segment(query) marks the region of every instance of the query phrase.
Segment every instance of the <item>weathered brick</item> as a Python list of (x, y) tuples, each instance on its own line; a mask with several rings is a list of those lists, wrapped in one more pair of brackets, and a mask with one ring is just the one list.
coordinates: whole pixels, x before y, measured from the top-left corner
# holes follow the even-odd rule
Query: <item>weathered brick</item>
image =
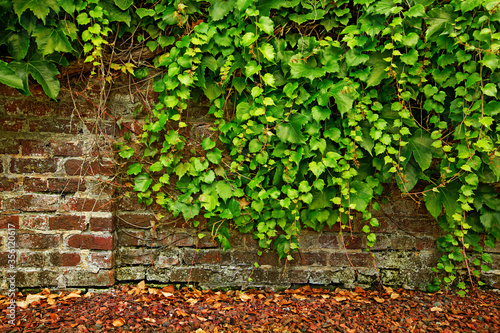
[(24, 97), (19, 91), (14, 88), (11, 87), (3, 84), (0, 84), (0, 96), (11, 97)]
[(48, 143), (48, 142), (41, 141), (35, 140), (21, 140), (21, 147), (22, 155), (25, 156), (43, 156), (46, 154), (46, 150)]
[(51, 153), (55, 156), (80, 156), (84, 155), (83, 149), (84, 145), (83, 141), (50, 141), (50, 149)]
[(90, 217), (90, 221), (89, 222), (91, 231), (107, 231), (112, 232), (116, 229), (115, 228), (114, 218), (112, 217), (107, 218), (103, 217)]
[(0, 139), (0, 154), (18, 154), (20, 145), (19, 145), (18, 141), (10, 138), (8, 139)]
[(45, 215), (24, 215), (22, 221), (22, 229), (41, 230), (47, 230), (48, 228), (48, 223), (49, 217)]
[(53, 106), (51, 102), (42, 101), (29, 98), (25, 98), (18, 100), (7, 100), (4, 105), (5, 107), (5, 111), (10, 114), (19, 115), (44, 116), (51, 115), (54, 111)]
[(25, 191), (34, 192), (44, 192), (48, 191), (48, 184), (46, 179), (42, 179), (37, 177), (25, 177), (23, 180), (23, 187)]
[[(118, 215), (118, 225), (125, 228), (143, 227), (147, 227), (151, 226), (151, 221), (156, 221), (155, 215), (151, 213), (127, 213)], [(187, 246), (192, 246), (191, 244)]]
[(35, 287), (43, 287), (58, 286), (58, 281), (59, 273), (54, 271), (42, 270), (31, 270), (27, 271), (16, 271), (16, 288)]
[(73, 178), (67, 177), (65, 178), (50, 178), (47, 180), (48, 184), (48, 190), (51, 192), (68, 193), (72, 193), (80, 191), (86, 191), (86, 184), (84, 179), (78, 178)]
[[(344, 243), (346, 248), (349, 249), (361, 249), (366, 248), (366, 236), (364, 235), (357, 235), (345, 234), (343, 235), (344, 239)], [(341, 242), (342, 241), (338, 242), (341, 243)]]
[(44, 267), (45, 262), (43, 253), (35, 252), (21, 252), (17, 257), (17, 264), (22, 267)]
[(144, 240), (145, 238), (145, 233), (142, 231), (120, 231), (122, 232), (118, 232), (118, 242), (120, 246), (137, 246), (146, 245)]
[(201, 282), (208, 281), (214, 273), (211, 269), (207, 268), (195, 267), (191, 268), (187, 267), (179, 267), (171, 270), (170, 275), (170, 282), (186, 282), (190, 277), (190, 281), (195, 282)]
[[(144, 204), (140, 204), (138, 201), (137, 195), (131, 192), (129, 196), (121, 196), (118, 202), (117, 206), (118, 210), (123, 211), (139, 211), (147, 209), (147, 206)], [(117, 193), (119, 195), (124, 193)]]
[(57, 248), (59, 245), (60, 236), (58, 235), (37, 234), (23, 233), (19, 233), (17, 236), (17, 242), (16, 244), (18, 248), (27, 249), (46, 249)]
[(112, 235), (102, 236), (103, 235), (83, 234), (71, 235), (67, 240), (68, 246), (75, 248), (87, 249), (96, 250), (114, 250), (114, 239)]
[(192, 247), (196, 246), (196, 245), (198, 238), (193, 235), (181, 233), (176, 233), (170, 237), (170, 244), (171, 244), (178, 247)]
[[(126, 248), (120, 247), (117, 259), (120, 265), (151, 265), (155, 262), (154, 253), (152, 258), (151, 250), (145, 247), (139, 248)], [(121, 240), (120, 238), (120, 246), (121, 244)]]
[(405, 218), (400, 220), (399, 227), (406, 232), (408, 232), (411, 234), (417, 234), (421, 236), (425, 235), (437, 238), (445, 233), (443, 231), (439, 226), (438, 222), (433, 219), (417, 218)]
[(22, 130), (23, 126), (24, 126), (25, 120), (21, 119), (8, 118), (4, 117), (0, 117), (0, 128), (4, 131), (18, 132)]
[(86, 226), (85, 216), (71, 215), (60, 215), (56, 216), (51, 216), (48, 220), (49, 230), (76, 230), (81, 231), (85, 230)]
[(96, 273), (80, 270), (73, 270), (71, 271), (64, 272), (64, 276), (66, 279), (66, 285), (70, 287), (93, 286), (112, 286), (115, 282), (115, 270), (100, 270)]
[(11, 166), (10, 171), (13, 173), (23, 174), (36, 173), (47, 173), (51, 172), (52, 173), (57, 170), (57, 159), (40, 158), (36, 159), (30, 158), (13, 158), (11, 161)]
[(231, 264), (232, 260), (230, 256), (229, 252), (225, 252), (221, 250), (200, 250), (196, 251), (195, 249), (185, 249), (184, 251), (183, 262), (188, 265), (194, 264), (195, 265), (227, 265)]
[(9, 177), (4, 176), (0, 177), (0, 192), (12, 191), (18, 187), (18, 178), (14, 177)]
[(308, 266), (326, 266), (327, 262), (327, 254), (322, 252), (302, 252), (302, 251), (298, 253), (293, 255), (294, 259), (290, 261), (287, 263), (293, 266), (297, 265)]
[(50, 119), (45, 119), (29, 120), (29, 128), (30, 132), (44, 132), (57, 133), (76, 134), (81, 131), (81, 125), (78, 121), (72, 120), (74, 121), (69, 121), (66, 119), (58, 119), (48, 118)]
[(318, 240), (319, 246), (320, 248), (331, 249), (338, 249), (340, 245), (339, 241), (337, 237), (339, 235), (335, 234), (328, 233), (324, 233), (319, 236), (319, 242)]
[(19, 229), (19, 216), (17, 215), (0, 215), (0, 229)]
[(59, 205), (59, 201), (60, 197), (56, 195), (31, 194), (29, 195), (24, 195), (20, 197), (10, 199), (9, 202), (10, 208), (13, 209), (30, 212), (40, 211), (41, 212), (56, 211)]
[(51, 265), (59, 267), (72, 266), (76, 266), (81, 262), (81, 258), (79, 253), (69, 253), (53, 252), (48, 254), (48, 261)]
[(75, 211), (89, 212), (108, 211), (114, 211), (114, 201), (110, 200), (98, 200), (90, 198), (70, 198), (68, 201), (68, 206), (70, 210)]
[(112, 252), (100, 253), (96, 253), (94, 252), (89, 255), (88, 259), (88, 263), (96, 266), (100, 268), (109, 269), (113, 268), (114, 264), (114, 257)]
[[(16, 253), (4, 252), (0, 252), (0, 267), (9, 267), (11, 266), (9, 262), (9, 260), (15, 260), (16, 258)], [(15, 264), (15, 262), (12, 262), (12, 264)], [(10, 259), (9, 257), (10, 254)]]
[(348, 254), (341, 252), (332, 253), (329, 259), (329, 265), (332, 267), (352, 267), (350, 266), (359, 267), (373, 267), (373, 256), (369, 253), (348, 253)]
[(108, 176), (113, 174), (114, 170), (113, 164), (110, 162), (103, 162), (95, 161), (91, 162), (83, 160), (77, 159), (71, 159), (65, 162), (65, 170), (68, 175), (101, 175)]

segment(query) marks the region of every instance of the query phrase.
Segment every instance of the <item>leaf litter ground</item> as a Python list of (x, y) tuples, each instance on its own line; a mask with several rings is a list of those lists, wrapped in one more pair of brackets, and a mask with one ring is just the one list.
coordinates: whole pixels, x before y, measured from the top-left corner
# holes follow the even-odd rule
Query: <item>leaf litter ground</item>
[(336, 289), (335, 291), (313, 288), (309, 286), (277, 292), (267, 290), (225, 291), (200, 290), (184, 288), (177, 290), (171, 285), (161, 289), (148, 287), (142, 282), (134, 286), (122, 285), (109, 292), (83, 294), (79, 291), (54, 293), (46, 289), (35, 295), (17, 295), (16, 326), (8, 325), (6, 315), (9, 302), (8, 297), (0, 296), (0, 332), (225, 332), (444, 332), (500, 332), (500, 293), (493, 291), (483, 291), (473, 292), (464, 297), (460, 297), (453, 293), (437, 293), (433, 294), (385, 287), (378, 292), (357, 288), (353, 291)]

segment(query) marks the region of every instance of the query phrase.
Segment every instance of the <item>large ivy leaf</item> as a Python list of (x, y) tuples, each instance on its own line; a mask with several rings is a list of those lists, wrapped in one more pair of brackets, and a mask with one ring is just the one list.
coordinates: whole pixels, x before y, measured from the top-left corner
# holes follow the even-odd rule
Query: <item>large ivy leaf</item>
[(112, 22), (123, 22), (128, 25), (129, 27), (131, 22), (131, 18), (130, 14), (126, 11), (121, 10), (116, 6), (112, 0), (101, 0), (99, 2), (108, 13), (107, 18)]
[(484, 208), (481, 210), (480, 221), (481, 223), (486, 230), (490, 230), (494, 225), (500, 223), (500, 212), (496, 211), (489, 210), (489, 209)]
[(283, 142), (287, 142), (299, 144), (304, 142), (304, 138), (300, 131), (300, 127), (298, 125), (289, 123), (281, 123), (277, 128), (277, 133), (276, 133), (279, 139)]
[(389, 56), (389, 52), (382, 53), (378, 52), (371, 54), (369, 59), (366, 63), (367, 66), (371, 67), (370, 73), (366, 81), (368, 87), (374, 86), (378, 86), (384, 78), (388, 77), (387, 73), (389, 73), (385, 70), (389, 64), (383, 59)]
[(10, 55), (16, 60), (20, 60), (24, 58), (27, 54), (30, 42), (29, 34), (25, 31), (16, 32), (6, 31), (1, 34), (0, 41), (0, 45), (5, 44), (7, 45)]
[(373, 191), (371, 187), (365, 182), (359, 181), (353, 181), (350, 185), (351, 190), (350, 199), (350, 203), (355, 205), (355, 209), (361, 212), (365, 211), (373, 196)]
[(426, 41), (438, 36), (448, 27), (453, 27), (454, 22), (457, 15), (454, 12), (453, 7), (449, 5), (446, 5), (441, 7), (435, 8), (428, 12), (429, 17), (425, 19), (428, 26), (426, 33)]
[(127, 9), (132, 5), (134, 1), (132, 0), (114, 0), (115, 5), (122, 10), (126, 10)]
[(16, 72), (23, 82), (23, 90), (25, 94), (29, 94), (28, 75), (31, 75), (42, 87), (45, 93), (51, 98), (56, 99), (60, 89), (60, 82), (54, 77), (59, 74), (59, 72), (54, 64), (53, 64), (37, 55), (31, 57), (28, 61), (24, 62), (19, 61), (10, 63), (10, 67)]
[(73, 51), (73, 48), (65, 33), (61, 29), (57, 28), (50, 28), (43, 26), (38, 26), (34, 32), (32, 36), (36, 37), (36, 42), (40, 51), (41, 51), (42, 55), (47, 55), (56, 52), (69, 52)]
[(336, 103), (338, 109), (341, 115), (342, 116), (352, 108), (354, 99), (352, 92), (348, 91), (347, 83), (343, 81), (340, 81), (333, 86), (331, 90)]
[(418, 180), (418, 166), (416, 166), (414, 161), (410, 161), (406, 166), (403, 171), (402, 175), (396, 175), (396, 179), (398, 186), (403, 193), (406, 193), (413, 189), (413, 188), (416, 184)]
[[(429, 191), (424, 194), (424, 199), (426, 207), (431, 215), (436, 218), (440, 215), (442, 211), (442, 207), (444, 207), (445, 211), (448, 216), (452, 216), (456, 210), (459, 206), (458, 202), (460, 183), (456, 181), (448, 184), (444, 187), (439, 188), (434, 191)], [(433, 187), (427, 187), (426, 190), (427, 190)]]
[(152, 182), (152, 180), (147, 173), (140, 173), (139, 175), (134, 178), (134, 186), (133, 191), (143, 192), (147, 191)]
[(27, 10), (29, 10), (33, 12), (35, 16), (42, 20), (45, 25), (45, 20), (51, 9), (53, 9), (57, 14), (59, 11), (59, 6), (56, 0), (12, 0), (14, 11), (18, 16), (20, 20), (22, 14)]
[(23, 82), (21, 78), (16, 74), (16, 72), (11, 69), (8, 64), (0, 60), (0, 82), (14, 88), (19, 89), (23, 89)]
[(317, 64), (315, 58), (311, 56), (307, 62), (302, 59), (303, 57), (301, 53), (297, 55), (293, 56), (290, 60), (289, 64), (291, 69), (290, 72), (292, 78), (308, 78), (311, 82), (316, 79), (325, 75), (326, 71), (321, 67), (316, 67)]
[(236, 2), (236, 0), (230, 0), (226, 1), (218, 0), (212, 0), (210, 1), (211, 5), (209, 9), (209, 14), (213, 21), (219, 21), (221, 20), (229, 14), (230, 11), (234, 9), (234, 6)]
[(412, 153), (420, 168), (424, 171), (430, 167), (432, 160), (432, 151), (431, 146), (434, 140), (425, 132), (419, 129), (414, 134), (410, 139), (408, 144), (404, 147), (402, 151), (402, 155), (406, 157), (406, 161), (409, 161)]

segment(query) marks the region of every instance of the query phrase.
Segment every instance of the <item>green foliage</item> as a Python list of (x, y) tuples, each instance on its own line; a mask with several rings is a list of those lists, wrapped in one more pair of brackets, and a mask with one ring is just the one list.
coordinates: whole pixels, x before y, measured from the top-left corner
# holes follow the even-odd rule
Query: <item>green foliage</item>
[[(375, 196), (382, 194), (383, 184), (395, 182), (403, 193), (421, 199), (446, 233), (436, 245), (444, 253), (435, 270), (437, 274), (429, 290), (454, 283), (465, 288), (457, 273), (463, 267), (478, 278), (490, 261), (483, 248), (500, 239), (500, 201), (493, 185), (500, 180), (500, 138), (498, 88), (500, 9), (498, 1), (416, 1), (382, 0), (321, 2), (309, 0), (271, 1), (193, 1), (71, 0), (49, 1), (17, 0), (0, 2), (3, 27), (0, 42), (7, 54), (0, 63), (0, 81), (28, 94), (28, 75), (40, 82), (48, 95), (55, 99), (59, 90), (53, 61), (68, 56), (81, 57), (97, 66), (101, 64), (104, 47), (110, 43), (110, 32), (119, 31), (113, 38), (134, 38), (151, 51), (162, 49), (152, 63), (164, 73), (153, 81), (153, 89), (160, 94), (158, 105), (150, 112), (140, 139), (145, 155), (137, 157), (133, 148), (122, 143), (118, 155), (131, 161), (127, 174), (134, 176), (134, 188), (143, 202), (159, 205), (197, 226), (200, 213), (207, 219), (209, 227), (225, 248), (229, 248), (229, 228), (252, 234), (262, 248), (276, 249), (280, 257), (291, 260), (304, 226), (320, 231), (337, 223), (348, 229), (355, 210), (363, 214), (369, 247), (375, 243), (378, 221), (370, 215)], [(184, 127), (189, 126), (187, 115), (190, 101), (203, 95), (210, 101), (213, 136), (204, 139), (201, 147), (187, 146)], [(144, 78), (148, 72), (131, 64), (114, 64), (111, 68)]]

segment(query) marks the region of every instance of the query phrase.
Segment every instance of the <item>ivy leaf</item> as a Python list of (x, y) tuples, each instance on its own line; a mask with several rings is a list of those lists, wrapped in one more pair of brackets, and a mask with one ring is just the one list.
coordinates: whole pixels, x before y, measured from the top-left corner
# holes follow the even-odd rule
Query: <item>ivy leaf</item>
[(209, 150), (215, 147), (216, 145), (216, 143), (209, 138), (205, 138), (202, 142), (202, 148), (205, 150)]
[(45, 20), (51, 9), (53, 9), (57, 14), (59, 11), (59, 6), (56, 0), (12, 0), (14, 11), (18, 16), (20, 20), (23, 13), (28, 9), (33, 12), (35, 16), (42, 20), (45, 25)]
[(500, 221), (500, 212), (498, 211), (494, 211), (484, 208), (482, 210), (481, 208), (480, 220), (481, 224), (482, 224), (486, 231), (490, 230), (494, 225)]
[(230, 0), (226, 1), (218, 0), (212, 0), (210, 1), (211, 5), (209, 9), (209, 14), (213, 21), (219, 21), (226, 17), (229, 13), (234, 7), (236, 0)]
[(304, 138), (300, 131), (300, 127), (297, 125), (289, 123), (281, 123), (277, 128), (276, 134), (281, 141), (284, 142), (296, 143), (297, 144), (304, 143)]
[(258, 62), (255, 61), (250, 61), (245, 67), (245, 73), (246, 77), (249, 77), (259, 72), (262, 68), (262, 66), (256, 63)]
[(45, 93), (51, 98), (56, 99), (60, 89), (60, 82), (54, 77), (59, 74), (59, 72), (55, 65), (42, 58), (37, 54), (36, 54), (26, 62), (11, 62), (9, 67), (13, 69), (23, 81), (23, 89), (26, 94), (29, 94), (28, 81), (28, 75), (31, 75), (42, 87)]
[(12, 57), (16, 60), (20, 60), (24, 58), (27, 54), (30, 42), (29, 34), (25, 31), (21, 31), (19, 32), (11, 32), (5, 33), (0, 40), (0, 44), (6, 44), (9, 52)]
[(221, 158), (221, 151), (217, 148), (216, 148), (212, 151), (207, 152), (206, 156), (208, 160), (214, 164), (220, 164)]
[(127, 172), (127, 175), (138, 175), (142, 170), (142, 164), (138, 163), (133, 163), (135, 164), (130, 165)]
[[(308, 78), (311, 82), (317, 78), (324, 76), (326, 72), (323, 68), (314, 66), (313, 61), (304, 61), (301, 54), (293, 56), (290, 60), (289, 64), (291, 69), (290, 73), (292, 78)], [(309, 59), (314, 59), (313, 57)]]
[(424, 171), (430, 167), (432, 160), (432, 151), (430, 148), (434, 140), (430, 138), (429, 134), (426, 133), (419, 129), (414, 134), (410, 139), (407, 145), (403, 149), (403, 156), (405, 156), (407, 161), (408, 161), (412, 153), (420, 168)]
[(115, 5), (122, 10), (126, 10), (132, 5), (134, 1), (132, 0), (114, 0)]
[(258, 139), (254, 139), (250, 141), (249, 146), (249, 152), (252, 153), (258, 152), (262, 148), (262, 144)]
[(346, 82), (342, 81), (334, 85), (331, 90), (336, 103), (338, 109), (341, 115), (342, 116), (352, 108), (354, 100), (353, 93), (344, 91), (348, 88)]
[(409, 65), (415, 65), (413, 64), (417, 63), (418, 57), (418, 51), (414, 49), (410, 49), (407, 54), (402, 54), (401, 57), (400, 56), (402, 62)]
[(415, 4), (404, 14), (408, 17), (421, 17), (425, 16), (425, 8), (422, 4), (418, 3), (416, 4)]
[(234, 79), (233, 77), (232, 83), (233, 87), (237, 90), (240, 95), (246, 87), (247, 86), (246, 81), (247, 80), (243, 77), (235, 77)]
[(275, 56), (275, 52), (274, 48), (271, 44), (267, 43), (263, 43), (259, 48), (260, 51), (267, 60), (272, 61), (273, 61)]
[(156, 12), (155, 11), (154, 9), (138, 8), (136, 11), (137, 14), (141, 19), (146, 16), (154, 16)]
[(36, 37), (36, 42), (40, 51), (41, 51), (42, 55), (47, 55), (56, 52), (72, 52), (73, 48), (65, 33), (61, 29), (57, 28), (50, 28), (43, 26), (38, 26), (34, 32), (33, 31), (33, 36)]
[(456, 16), (457, 16), (454, 12), (453, 7), (449, 5), (444, 5), (446, 6), (438, 7), (433, 9), (428, 12), (428, 16), (425, 20), (428, 26), (426, 33), (426, 42), (440, 35), (443, 31), (443, 30), (449, 26), (453, 26)]
[(256, 22), (257, 27), (261, 28), (261, 29), (269, 35), (272, 36), (274, 36), (274, 23), (269, 17), (265, 16), (260, 16), (258, 22)]
[(233, 192), (230, 184), (229, 184), (224, 180), (225, 181), (221, 181), (217, 182), (216, 187), (217, 193), (221, 199), (222, 198), (225, 203), (227, 200), (233, 196)]
[(16, 72), (11, 69), (10, 69), (8, 64), (0, 60), (0, 82), (14, 88), (19, 89), (23, 89), (23, 81), (16, 73)]
[(384, 60), (389, 54), (389, 52), (381, 53), (377, 52), (371, 54), (369, 59), (366, 63), (367, 66), (371, 67), (371, 70), (367, 80), (366, 79), (367, 87), (378, 86), (384, 78), (388, 78), (386, 69), (388, 63)]
[(365, 211), (373, 196), (373, 191), (371, 187), (367, 183), (360, 181), (353, 181), (350, 185), (351, 190), (350, 197), (350, 203), (356, 205), (355, 209), (361, 212)]
[(147, 173), (140, 173), (139, 175), (134, 178), (134, 186), (133, 190), (135, 191), (142, 192), (146, 192), (151, 184), (152, 180)]
[[(459, 195), (459, 191), (461, 184), (456, 181), (446, 185), (445, 187), (438, 188), (432, 191), (429, 191), (424, 194), (424, 199), (426, 207), (431, 215), (436, 218), (440, 215), (443, 207), (444, 207), (446, 214), (450, 217), (454, 214), (456, 210), (459, 206), (458, 201)], [(427, 190), (433, 188), (430, 186), (425, 189)]]

